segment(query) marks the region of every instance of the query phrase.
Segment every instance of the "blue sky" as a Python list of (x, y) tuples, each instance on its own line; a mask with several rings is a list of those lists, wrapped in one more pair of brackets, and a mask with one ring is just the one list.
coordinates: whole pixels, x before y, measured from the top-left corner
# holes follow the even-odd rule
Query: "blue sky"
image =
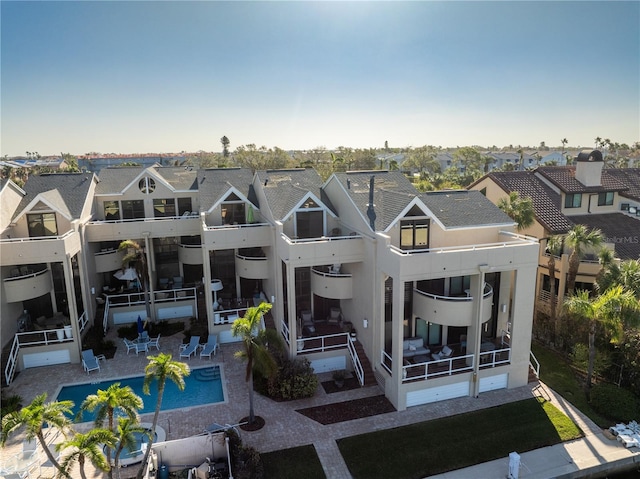
[(558, 145), (565, 136), (571, 146), (592, 146), (596, 136), (630, 144), (640, 139), (640, 2), (156, 2), (1, 2), (1, 155), (20, 155), (33, 150), (41, 154), (101, 152), (106, 153), (221, 151), (220, 138), (226, 134), (233, 148), (248, 143), (288, 149), (308, 149), (320, 146), (382, 147), (387, 140), (391, 147), (487, 145)]

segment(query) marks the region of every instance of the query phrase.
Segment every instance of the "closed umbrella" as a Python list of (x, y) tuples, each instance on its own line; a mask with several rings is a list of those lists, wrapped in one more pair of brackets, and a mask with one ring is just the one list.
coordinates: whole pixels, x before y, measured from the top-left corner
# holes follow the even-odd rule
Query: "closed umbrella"
[(138, 315), (137, 320), (137, 327), (138, 335), (141, 336), (144, 330), (143, 322), (140, 315)]
[(254, 211), (252, 205), (249, 205), (247, 210), (246, 219), (246, 220), (248, 224), (252, 224), (254, 221)]

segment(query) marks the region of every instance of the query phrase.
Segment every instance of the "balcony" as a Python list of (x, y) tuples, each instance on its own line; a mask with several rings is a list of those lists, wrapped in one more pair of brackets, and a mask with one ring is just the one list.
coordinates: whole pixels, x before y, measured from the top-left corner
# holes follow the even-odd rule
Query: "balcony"
[(183, 236), (196, 235), (200, 233), (200, 218), (197, 216), (180, 216), (176, 217), (147, 218), (122, 220), (100, 220), (87, 223), (86, 228), (86, 237), (89, 242), (110, 241), (122, 241), (129, 239), (141, 238), (146, 235), (152, 238), (158, 238), (176, 236)]
[(108, 250), (103, 250), (94, 254), (95, 259), (96, 273), (101, 273), (110, 272), (122, 268), (122, 260), (124, 256), (125, 251), (119, 251), (116, 249), (112, 249)]
[(14, 276), (4, 279), (4, 289), (5, 301), (10, 303), (23, 301), (37, 298), (50, 292), (53, 286), (51, 271), (46, 268), (40, 271), (36, 271), (26, 270), (21, 272), (18, 276)]
[(336, 299), (350, 299), (353, 297), (352, 290), (352, 274), (346, 273), (339, 273), (331, 272), (318, 268), (312, 268), (311, 285), (312, 293), (325, 298)]
[(272, 228), (270, 224), (266, 223), (259, 223), (255, 224), (246, 224), (215, 226), (203, 226), (202, 239), (203, 243), (209, 249), (224, 249), (249, 248), (270, 245), (272, 241)]
[(264, 279), (269, 278), (270, 263), (268, 257), (248, 256), (244, 256), (236, 253), (235, 262), (236, 272), (240, 277), (248, 279)]
[(202, 247), (201, 245), (180, 244), (178, 250), (178, 254), (179, 262), (183, 264), (198, 265), (203, 264)]
[(59, 236), (32, 237), (4, 239), (0, 240), (0, 263), (3, 265), (14, 265), (27, 263), (42, 263), (63, 261), (67, 253), (72, 256), (78, 253), (81, 249), (80, 242), (80, 235), (75, 231), (71, 230)]
[(359, 262), (364, 261), (365, 250), (363, 237), (357, 235), (330, 237), (325, 236), (314, 238), (292, 239), (285, 234), (281, 233), (277, 246), (280, 257), (287, 258), (298, 266), (311, 266), (319, 264), (330, 264)]
[[(474, 298), (471, 296), (443, 296), (414, 289), (413, 303), (413, 314), (433, 323), (449, 326), (471, 327), (474, 321), (473, 314)], [(485, 283), (482, 306), (482, 321), (483, 323), (491, 319), (492, 307), (493, 290), (489, 285)]]

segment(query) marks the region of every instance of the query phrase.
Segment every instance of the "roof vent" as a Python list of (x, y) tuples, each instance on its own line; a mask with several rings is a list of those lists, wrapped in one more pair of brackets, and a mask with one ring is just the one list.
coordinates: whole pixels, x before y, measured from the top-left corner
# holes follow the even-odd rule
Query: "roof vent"
[(268, 182), (269, 181), (267, 177), (264, 182), (264, 186), (266, 187), (268, 183)]
[(350, 189), (351, 187), (351, 182), (349, 178), (347, 178), (347, 188)]

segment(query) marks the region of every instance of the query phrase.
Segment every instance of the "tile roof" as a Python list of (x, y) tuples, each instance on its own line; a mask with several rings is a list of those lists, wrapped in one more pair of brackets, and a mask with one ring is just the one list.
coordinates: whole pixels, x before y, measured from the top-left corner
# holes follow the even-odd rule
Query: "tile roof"
[(607, 174), (626, 186), (629, 189), (620, 192), (620, 195), (640, 202), (640, 168), (630, 168), (620, 169), (612, 168), (606, 170)]
[(611, 213), (609, 214), (595, 214), (572, 216), (571, 219), (577, 224), (583, 224), (592, 229), (600, 229), (605, 237), (607, 242), (615, 245), (616, 256), (624, 260), (640, 258), (640, 219), (635, 218), (621, 213)]
[(255, 201), (252, 194), (252, 183), (253, 175), (250, 169), (244, 168), (214, 168), (208, 169), (198, 170), (197, 185), (199, 193), (200, 203), (200, 207), (203, 211), (207, 211), (224, 196), (226, 195), (230, 188), (234, 188), (247, 198)]
[(322, 181), (317, 172), (313, 169), (307, 169), (271, 170), (262, 170), (256, 171), (256, 176), (259, 182), (267, 200), (268, 206), (275, 220), (281, 220), (310, 192), (314, 194), (317, 198), (321, 199), (322, 195), (321, 191)]
[(23, 188), (26, 193), (16, 211), (17, 215), (34, 200), (39, 194), (62, 212), (70, 215), (72, 219), (79, 219), (86, 202), (92, 179), (95, 176), (91, 173), (59, 173), (53, 174), (34, 175), (30, 176)]
[(357, 172), (335, 173), (335, 177), (343, 186), (345, 190), (368, 223), (367, 211), (369, 202), (369, 193), (370, 177), (374, 176), (374, 210), (376, 214), (375, 227), (376, 231), (384, 231), (402, 212), (406, 207), (419, 193), (403, 173), (396, 171), (359, 171)]
[(594, 192), (613, 191), (621, 191), (626, 189), (626, 186), (610, 174), (608, 169), (603, 169), (601, 177), (601, 186), (593, 186), (587, 187), (575, 179), (576, 166), (556, 166), (554, 167), (539, 167), (536, 171), (543, 176), (556, 185), (564, 192), (569, 193)]
[(507, 192), (517, 191), (521, 197), (531, 197), (536, 215), (537, 220), (549, 231), (553, 234), (566, 233), (573, 225), (572, 221), (567, 218), (561, 211), (561, 195), (555, 191), (536, 176), (534, 171), (511, 171), (509, 172), (492, 172), (487, 175), (490, 178), (504, 190)]
[(458, 227), (492, 225), (502, 224), (511, 225), (515, 222), (481, 193), (474, 190), (453, 190), (424, 193), (419, 196), (425, 204), (446, 227)]

